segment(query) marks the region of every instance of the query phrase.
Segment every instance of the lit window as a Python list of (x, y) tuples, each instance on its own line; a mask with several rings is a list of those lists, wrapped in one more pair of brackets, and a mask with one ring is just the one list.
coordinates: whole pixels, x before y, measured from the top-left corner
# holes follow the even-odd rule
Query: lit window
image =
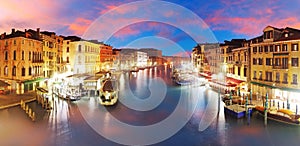
[(15, 65), (12, 69), (12, 76), (16, 76), (16, 67)]

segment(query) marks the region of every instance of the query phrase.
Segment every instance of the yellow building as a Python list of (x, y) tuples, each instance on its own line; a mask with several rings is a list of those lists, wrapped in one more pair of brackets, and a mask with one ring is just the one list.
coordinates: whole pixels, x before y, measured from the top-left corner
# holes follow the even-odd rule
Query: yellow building
[(44, 73), (44, 77), (49, 78), (53, 77), (54, 73), (55, 73), (58, 71), (57, 68), (57, 62), (58, 48), (59, 46), (57, 42), (57, 37), (54, 32), (49, 32), (43, 31), (45, 32), (41, 32), (41, 38), (43, 42), (43, 51), (44, 67), (43, 65), (44, 70), (43, 75)]
[(43, 58), (42, 41), (40, 37), (39, 29), (33, 33), (32, 30), (25, 30), (25, 32), (20, 31), (16, 31), (13, 28), (11, 34), (7, 35), (5, 33), (1, 35), (0, 44), (0, 65), (1, 63), (0, 70), (0, 79), (8, 82), (11, 86), (11, 93), (23, 94), (23, 93), (34, 89), (42, 84), (43, 78)]
[(299, 90), (300, 86), (298, 83), (299, 79), (299, 60), (300, 54), (299, 50), (300, 34), (300, 30), (295, 29), (287, 27), (288, 28), (281, 29), (270, 26), (267, 26), (263, 31), (263, 35), (255, 38), (251, 39), (251, 80), (251, 88), (256, 95), (263, 97), (268, 93), (270, 98), (277, 99), (283, 101), (287, 103), (293, 102), (294, 103), (300, 103), (298, 96), (300, 96)]
[(249, 77), (250, 66), (249, 65), (249, 56), (250, 58), (249, 51), (249, 45), (248, 41), (246, 41), (242, 43), (242, 47), (233, 49), (231, 55), (230, 55), (232, 59), (231, 64), (232, 65), (231, 72), (229, 72), (227, 73), (227, 77), (231, 77), (231, 78), (235, 79), (236, 82), (241, 83), (243, 82), (243, 84), (239, 84), (239, 86), (243, 93), (244, 92), (248, 92), (248, 82), (250, 82)]
[(63, 62), (66, 62), (66, 69), (69, 74), (76, 74), (91, 73), (91, 74), (95, 73), (100, 70), (100, 43), (96, 41), (90, 41), (82, 40), (81, 38), (73, 36), (68, 36), (70, 37), (65, 37), (63, 43)]
[(219, 44), (217, 43), (201, 43), (203, 44), (198, 44), (197, 46), (193, 48), (191, 56), (192, 58), (192, 62), (195, 69), (200, 72), (214, 72), (215, 70), (214, 66), (216, 65), (215, 59), (216, 60), (217, 58), (215, 57), (218, 57), (217, 53), (219, 46)]

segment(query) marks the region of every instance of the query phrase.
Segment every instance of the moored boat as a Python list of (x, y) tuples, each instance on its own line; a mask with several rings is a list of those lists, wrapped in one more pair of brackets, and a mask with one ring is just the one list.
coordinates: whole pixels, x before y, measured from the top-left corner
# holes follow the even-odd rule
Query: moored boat
[(101, 105), (103, 105), (107, 106), (116, 104), (118, 100), (117, 81), (116, 83), (116, 81), (111, 79), (106, 79), (108, 80), (105, 80), (100, 90), (100, 94), (99, 99)]
[[(267, 109), (267, 118), (271, 120), (287, 124), (294, 125), (300, 125), (300, 115), (296, 115), (293, 111), (286, 109), (278, 109), (278, 110), (275, 108), (271, 108)], [(262, 106), (256, 106), (255, 108), (261, 116), (264, 116), (264, 112), (265, 108)]]
[[(247, 114), (246, 109), (244, 105), (234, 104), (230, 105), (224, 105), (224, 110), (225, 114), (228, 114), (234, 117), (239, 118), (245, 117)], [(251, 114), (252, 114), (252, 108), (250, 107), (248, 107), (248, 113)]]

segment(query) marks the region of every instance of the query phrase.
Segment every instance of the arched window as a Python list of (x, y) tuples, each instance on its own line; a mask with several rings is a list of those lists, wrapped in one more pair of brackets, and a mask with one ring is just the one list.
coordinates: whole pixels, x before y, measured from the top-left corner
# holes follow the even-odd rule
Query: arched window
[(13, 59), (16, 60), (17, 56), (16, 57), (17, 53), (16, 55), (16, 50), (14, 50), (13, 53)]
[(15, 76), (16, 76), (16, 66), (13, 66), (12, 71), (12, 75)]
[(5, 51), (5, 57), (4, 55), (6, 62), (8, 59), (8, 51)]
[(23, 66), (22, 71), (22, 76), (24, 77), (26, 73), (26, 70)]
[(28, 73), (29, 76), (32, 75), (32, 68), (30, 67), (29, 66)]
[(6, 75), (7, 77), (8, 73), (8, 68), (9, 67), (5, 66), (4, 71), (4, 75)]

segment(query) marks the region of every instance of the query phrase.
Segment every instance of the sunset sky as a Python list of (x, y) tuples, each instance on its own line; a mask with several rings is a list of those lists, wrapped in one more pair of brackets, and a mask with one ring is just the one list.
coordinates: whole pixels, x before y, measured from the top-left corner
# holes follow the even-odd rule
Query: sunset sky
[[(12, 27), (20, 30), (41, 28), (41, 30), (53, 31), (60, 35), (75, 35), (82, 36), (96, 19), (115, 8), (119, 14), (123, 14), (123, 18), (112, 17), (108, 20), (109, 24), (122, 23), (122, 20), (127, 18), (127, 13), (129, 10), (136, 13), (146, 13), (151, 16), (153, 12), (146, 10), (143, 12), (137, 9), (146, 9), (133, 7), (125, 10), (117, 7), (135, 1), (129, 0), (85, 0), (87, 1), (78, 0), (9, 0), (11, 1), (1, 0), (0, 11), (0, 33), (6, 32), (10, 33)], [(216, 41), (221, 42), (235, 38), (249, 38), (261, 35), (262, 29), (268, 25), (279, 27), (291, 27), (300, 29), (300, 0), (294, 0), (285, 1), (281, 0), (215, 0), (192, 0), (188, 1), (173, 0), (168, 2), (170, 2), (184, 7), (196, 14), (204, 21), (216, 37)], [(128, 47), (155, 47), (163, 50), (163, 54), (170, 55), (181, 53), (180, 47), (189, 52), (196, 43), (194, 39), (183, 30), (174, 26), (158, 22), (145, 21), (129, 25), (120, 29), (111, 37), (104, 42), (117, 48)], [(156, 7), (158, 12), (164, 10), (164, 19), (171, 19), (179, 24), (188, 23), (186, 20), (178, 19), (173, 20), (173, 18), (180, 18), (186, 14), (177, 15), (175, 9), (166, 9), (166, 5)], [(98, 29), (109, 30), (110, 25), (102, 26)], [(147, 0), (150, 6), (153, 0)], [(204, 39), (203, 42), (208, 41)]]

